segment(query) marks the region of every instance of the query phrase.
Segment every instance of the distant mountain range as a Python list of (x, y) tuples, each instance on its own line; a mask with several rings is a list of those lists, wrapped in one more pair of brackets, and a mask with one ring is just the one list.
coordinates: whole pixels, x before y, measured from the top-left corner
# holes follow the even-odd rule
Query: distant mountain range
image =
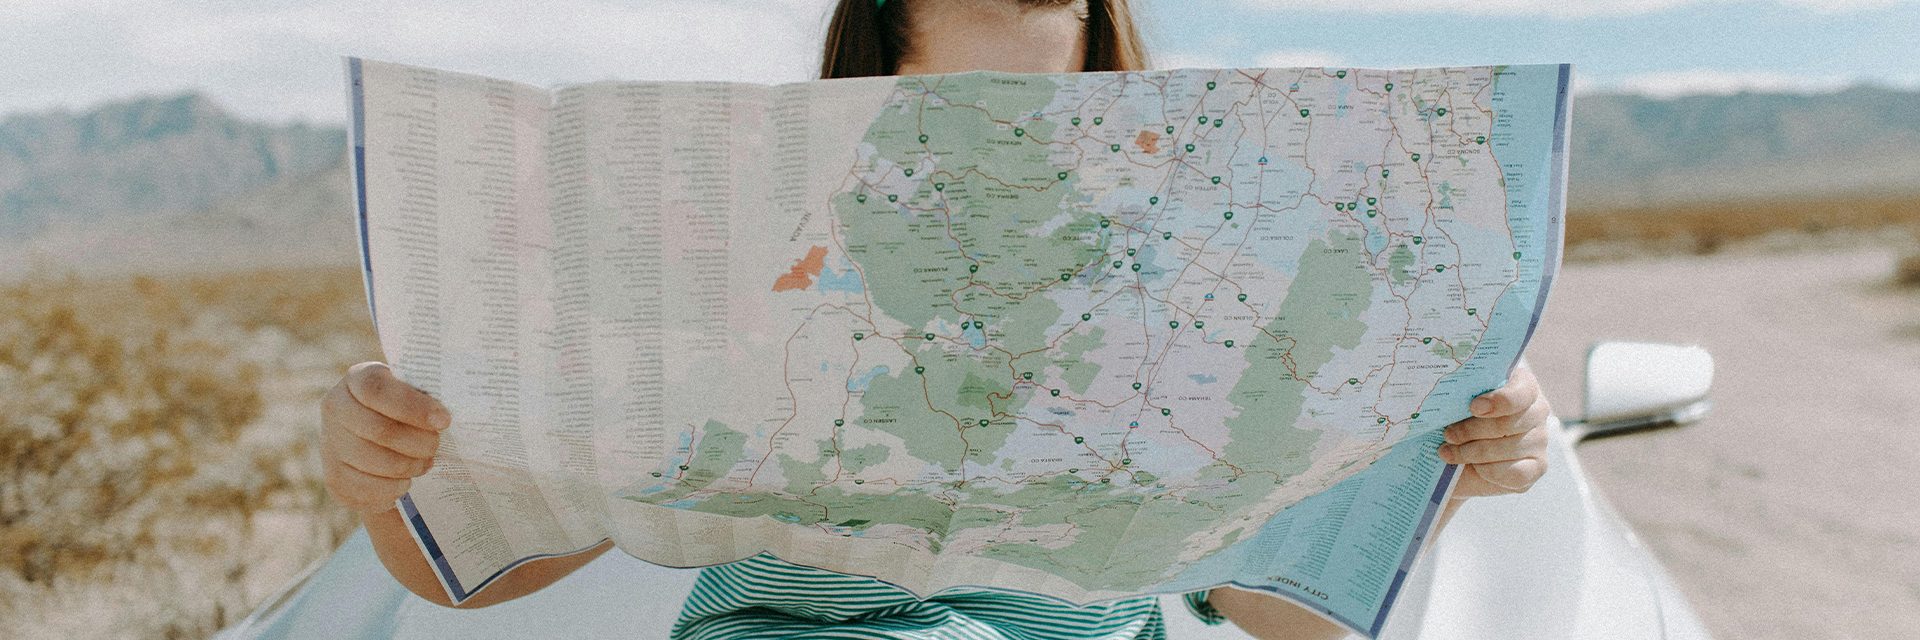
[[(350, 262), (355, 260), (342, 129), (336, 127), (264, 124), (235, 117), (198, 93), (115, 102), (83, 113), (59, 112), (17, 115), (0, 120), (0, 274), (38, 262), (59, 266), (133, 264), (176, 267), (245, 265), (260, 262)], [(1575, 100), (1570, 208), (1578, 215), (1613, 209), (1829, 196), (1920, 195), (1920, 92), (1861, 87), (1825, 94), (1745, 94), (1658, 99), (1629, 95), (1579, 95)]]
[(1573, 210), (1584, 210), (1831, 196), (1920, 195), (1920, 91), (1857, 87), (1829, 94), (1764, 94), (1706, 95), (1659, 99), (1628, 95), (1581, 95), (1574, 98), (1569, 204)]
[(261, 263), (345, 262), (354, 259), (344, 158), (345, 134), (339, 127), (265, 124), (234, 117), (201, 94), (186, 93), (111, 103), (82, 113), (60, 112), (17, 115), (0, 120), (0, 275), (44, 264), (59, 270), (122, 270), (121, 265), (161, 268), (226, 267)]

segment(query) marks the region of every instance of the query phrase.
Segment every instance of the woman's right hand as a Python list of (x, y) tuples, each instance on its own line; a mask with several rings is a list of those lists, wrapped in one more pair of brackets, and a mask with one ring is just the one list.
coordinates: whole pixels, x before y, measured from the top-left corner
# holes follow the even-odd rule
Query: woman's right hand
[(365, 362), (352, 366), (342, 380), (325, 395), (321, 406), (322, 420), (320, 446), (325, 486), (332, 498), (365, 517), (384, 513), (395, 508), (395, 501), (409, 490), (410, 480), (425, 473), (432, 465), (432, 458), (439, 445), (439, 434), (450, 425), (450, 414), (443, 405), (425, 393), (397, 379), (387, 365), (377, 362)]

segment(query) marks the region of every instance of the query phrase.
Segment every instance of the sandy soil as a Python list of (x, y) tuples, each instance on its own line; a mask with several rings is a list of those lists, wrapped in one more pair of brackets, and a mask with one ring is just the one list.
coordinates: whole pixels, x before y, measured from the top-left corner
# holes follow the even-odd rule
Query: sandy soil
[(1890, 285), (1899, 249), (1869, 244), (1789, 253), (1754, 252), (1566, 265), (1529, 358), (1560, 415), (1578, 416), (1584, 352), (1592, 340), (1621, 339), (1700, 344), (1712, 351), (1718, 366), (1712, 415), (1692, 426), (1590, 442), (1580, 450), (1593, 479), (1661, 558), (1717, 637), (1754, 639), (1889, 638), (1920, 632), (1920, 419), (1920, 290)]

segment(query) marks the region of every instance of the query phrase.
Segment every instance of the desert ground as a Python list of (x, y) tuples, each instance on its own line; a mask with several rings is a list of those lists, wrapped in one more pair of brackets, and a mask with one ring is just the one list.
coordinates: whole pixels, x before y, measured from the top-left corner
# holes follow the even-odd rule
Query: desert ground
[(1717, 361), (1712, 414), (1691, 426), (1593, 441), (1581, 447), (1581, 457), (1596, 484), (1661, 559), (1717, 637), (1753, 639), (1888, 638), (1920, 630), (1920, 499), (1914, 470), (1920, 454), (1920, 288), (1899, 288), (1891, 278), (1897, 258), (1915, 251), (1912, 241), (1856, 242), (1841, 240), (1791, 248), (1748, 246), (1706, 255), (1567, 264), (1528, 356), (1558, 414), (1579, 415), (1584, 351), (1593, 340), (1620, 339), (1704, 345)]
[[(319, 396), (351, 362), (378, 358), (355, 269), (327, 268), (155, 277), (38, 275), (0, 285), (0, 434), (0, 460), (8, 465), (0, 500), (0, 628), (7, 637), (203, 637), (234, 622), (332, 547), (355, 525), (351, 517), (324, 499), (312, 444)], [(1769, 639), (1873, 638), (1920, 627), (1920, 507), (1912, 470), (1920, 451), (1920, 288), (1894, 285), (1895, 261), (1920, 250), (1905, 234), (1791, 234), (1683, 245), (1654, 256), (1602, 242), (1574, 246), (1529, 356), (1559, 414), (1579, 415), (1582, 357), (1592, 340), (1625, 339), (1702, 344), (1719, 363), (1712, 414), (1700, 424), (1592, 442), (1581, 451), (1595, 482), (1657, 553), (1719, 637)]]

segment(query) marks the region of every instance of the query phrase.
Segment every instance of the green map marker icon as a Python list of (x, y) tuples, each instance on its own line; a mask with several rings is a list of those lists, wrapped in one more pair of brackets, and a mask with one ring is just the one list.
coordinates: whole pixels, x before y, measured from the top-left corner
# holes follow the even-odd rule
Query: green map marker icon
[(1206, 83), (1207, 90), (1214, 90), (1216, 87), (1216, 82), (1210, 81)]

